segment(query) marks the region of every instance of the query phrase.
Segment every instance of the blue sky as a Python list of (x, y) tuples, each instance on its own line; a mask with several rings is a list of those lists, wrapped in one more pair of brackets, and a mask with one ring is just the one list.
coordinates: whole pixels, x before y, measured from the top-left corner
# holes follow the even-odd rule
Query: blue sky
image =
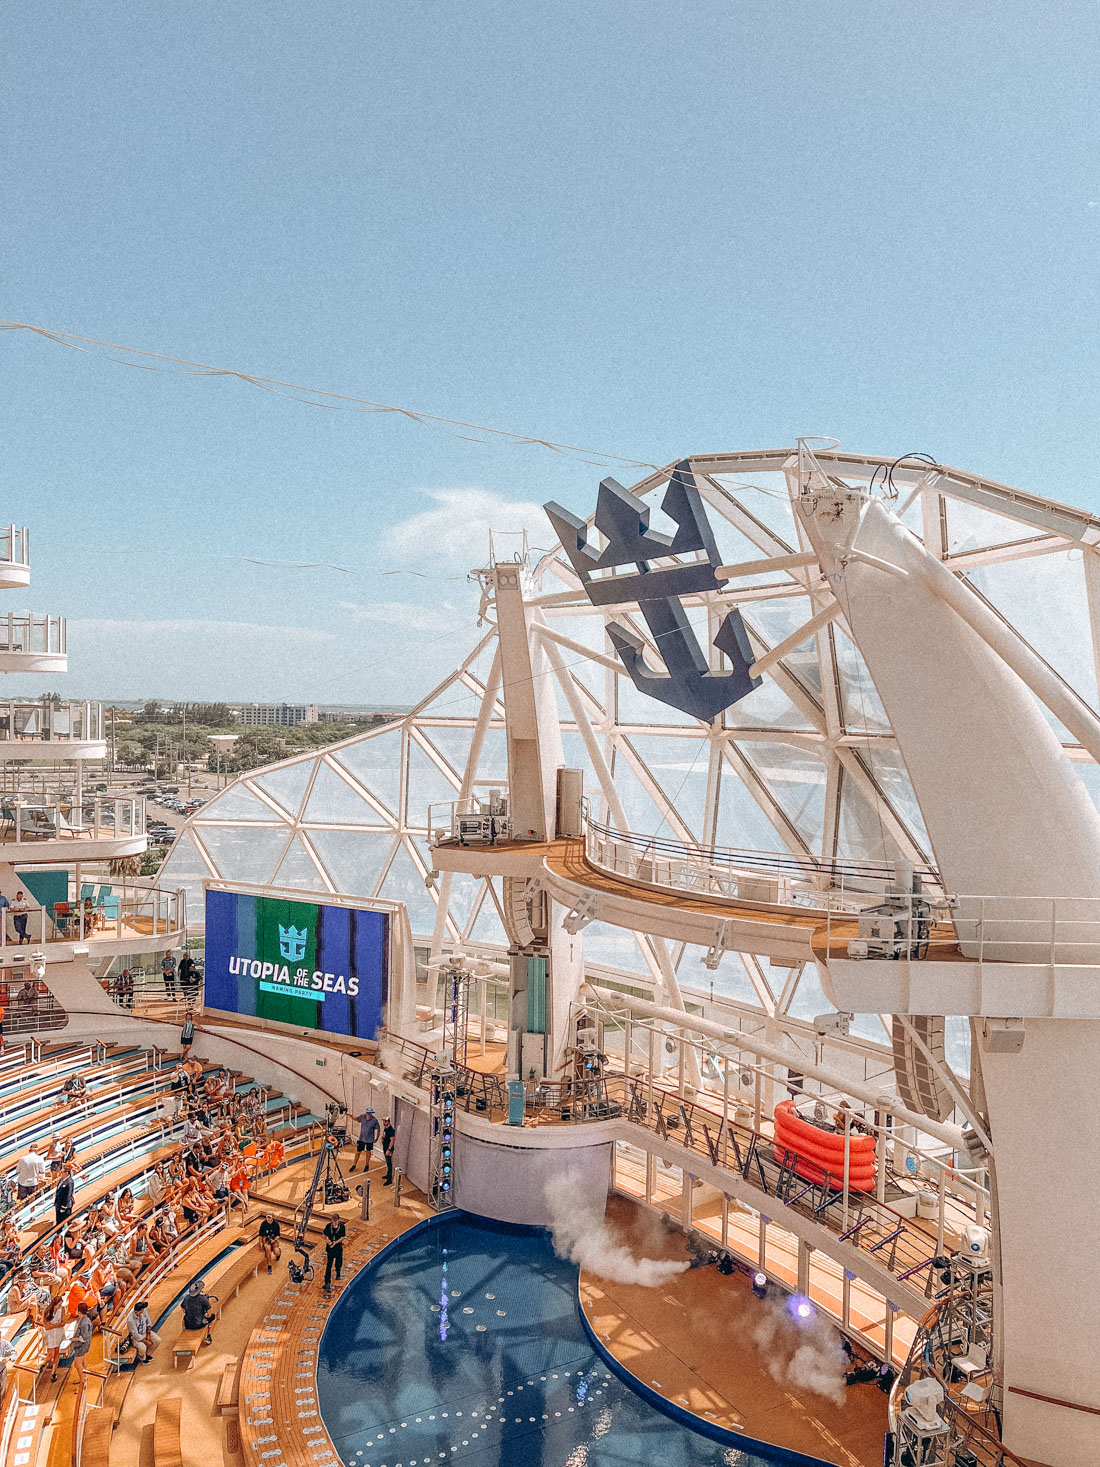
[[(1100, 509), (1095, 463), (1100, 157), (1099, 15), (1094, 5), (894, 3), (573, 3), (196, 0), (26, 0), (9, 8), (0, 45), (0, 315), (662, 462), (685, 453), (791, 443), (798, 433), (829, 433), (850, 446), (890, 454), (916, 449), (1038, 492)], [(390, 703), (413, 700), (472, 643), (476, 607), (464, 574), (483, 554), (486, 522), (544, 532), (535, 506), (551, 496), (587, 513), (602, 471), (534, 449), (470, 443), (402, 420), (309, 408), (231, 380), (137, 372), (18, 332), (0, 335), (4, 516), (31, 524), (35, 574), (29, 604), (69, 615), (72, 694), (284, 697)], [(246, 567), (235, 556), (339, 562), (356, 575)], [(39, 691), (43, 679), (8, 679), (10, 692)]]

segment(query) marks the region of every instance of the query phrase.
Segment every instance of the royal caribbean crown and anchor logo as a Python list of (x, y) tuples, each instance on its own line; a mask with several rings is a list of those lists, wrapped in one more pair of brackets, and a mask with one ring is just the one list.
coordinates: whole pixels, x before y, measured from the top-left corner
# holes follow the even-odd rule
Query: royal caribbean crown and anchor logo
[[(753, 656), (739, 608), (730, 609), (712, 642), (731, 662), (731, 671), (711, 672), (679, 597), (723, 588), (715, 573), (722, 561), (689, 463), (685, 459), (674, 468), (660, 507), (676, 526), (675, 535), (664, 535), (649, 529), (650, 509), (646, 502), (609, 477), (600, 483), (594, 524), (607, 540), (603, 550), (588, 543), (586, 523), (553, 501), (543, 506), (593, 606), (636, 603), (664, 663), (665, 675), (649, 671), (644, 658), (645, 641), (632, 629), (618, 622), (609, 623), (606, 630), (626, 670), (638, 691), (706, 723), (760, 685), (761, 679), (750, 677)], [(696, 557), (682, 564), (652, 569), (651, 561), (680, 555)], [(613, 574), (630, 565), (635, 573)]]
[(281, 956), (289, 962), (301, 961), (306, 953), (308, 932), (306, 928), (298, 929), (292, 925), (286, 928), (279, 923), (279, 944)]

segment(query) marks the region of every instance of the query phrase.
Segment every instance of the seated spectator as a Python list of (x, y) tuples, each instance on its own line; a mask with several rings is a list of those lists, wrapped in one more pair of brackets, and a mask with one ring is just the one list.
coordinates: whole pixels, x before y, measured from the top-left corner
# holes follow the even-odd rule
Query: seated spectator
[(6, 1312), (13, 1313), (26, 1312), (34, 1325), (40, 1324), (51, 1301), (50, 1289), (35, 1282), (28, 1268), (23, 1268), (16, 1274), (8, 1293)]
[(128, 1264), (133, 1271), (139, 1272), (150, 1263), (155, 1255), (151, 1242), (147, 1225), (143, 1222), (138, 1224), (130, 1238)]
[(229, 1177), (227, 1169), (224, 1163), (219, 1161), (208, 1174), (207, 1180), (216, 1201), (223, 1202), (229, 1198)]
[(102, 1256), (102, 1260), (111, 1266), (124, 1292), (136, 1286), (136, 1275), (129, 1265), (129, 1248), (121, 1238), (108, 1244)]
[(184, 1191), (180, 1201), (186, 1222), (191, 1225), (205, 1221), (213, 1210), (212, 1200), (208, 1200), (205, 1187), (198, 1181), (194, 1179)]
[(13, 1221), (9, 1218), (4, 1223), (0, 1238), (0, 1279), (4, 1278), (7, 1274), (18, 1267), (21, 1260), (22, 1250), (19, 1232)]
[(61, 1243), (61, 1257), (71, 1274), (89, 1266), (94, 1259), (94, 1252), (80, 1231), (63, 1233)]
[(16, 1186), (14, 1180), (6, 1175), (0, 1175), (0, 1217), (9, 1212), (16, 1200)]
[(121, 1228), (127, 1227), (132, 1223), (135, 1212), (135, 1202), (131, 1187), (126, 1187), (119, 1195), (117, 1205), (117, 1213)]
[(206, 1171), (206, 1165), (201, 1151), (197, 1146), (183, 1153), (184, 1164), (187, 1178), (192, 1180), (202, 1178)]
[(206, 1329), (205, 1344), (213, 1344), (210, 1328), (216, 1317), (210, 1296), (204, 1292), (202, 1280), (195, 1280), (191, 1285), (182, 1305), (184, 1316), (184, 1328), (190, 1330)]
[(175, 1216), (171, 1209), (165, 1209), (160, 1215), (160, 1226), (161, 1234), (170, 1250), (179, 1239), (179, 1231)]
[(117, 1295), (120, 1301), (125, 1292), (113, 1263), (107, 1257), (101, 1257), (95, 1263), (88, 1277), (89, 1286), (106, 1304), (113, 1304)]
[(158, 1162), (147, 1178), (146, 1185), (146, 1190), (151, 1202), (154, 1207), (158, 1207), (166, 1200), (168, 1193), (168, 1181), (163, 1165)]
[(158, 1258), (169, 1252), (175, 1240), (165, 1232), (163, 1214), (157, 1213), (149, 1224), (149, 1233), (150, 1241)]
[(101, 1222), (99, 1206), (92, 1206), (84, 1217), (84, 1237), (97, 1254), (104, 1247), (108, 1239), (108, 1235)]
[(70, 1272), (61, 1259), (59, 1246), (56, 1236), (48, 1246), (41, 1247), (27, 1257), (25, 1261), (36, 1283), (46, 1287), (51, 1291), (61, 1287), (67, 1288), (70, 1278)]
[(87, 1097), (87, 1086), (83, 1076), (78, 1073), (69, 1076), (66, 1080), (63, 1087), (63, 1099), (66, 1106), (71, 1106), (81, 1102)]
[(100, 1219), (100, 1225), (109, 1238), (115, 1237), (122, 1230), (117, 1210), (117, 1201), (112, 1193), (107, 1193), (101, 1201), (99, 1209)]
[(128, 968), (124, 968), (116, 980), (115, 991), (115, 997), (120, 1006), (132, 1011), (134, 996), (134, 982), (133, 977)]
[(155, 1333), (148, 1312), (148, 1301), (138, 1300), (126, 1320), (126, 1326), (135, 1349), (139, 1363), (147, 1363), (160, 1342), (160, 1337)]
[(48, 1166), (51, 1177), (56, 1180), (66, 1162), (70, 1160), (75, 1149), (75, 1144), (56, 1136), (51, 1141), (45, 1153), (44, 1159)]
[(75, 1279), (69, 1289), (66, 1298), (66, 1309), (70, 1319), (76, 1319), (83, 1304), (97, 1321), (103, 1304), (91, 1287), (80, 1279)]
[(38, 1144), (33, 1142), (27, 1153), (19, 1159), (16, 1170), (17, 1194), (19, 1201), (29, 1197), (43, 1185), (47, 1175), (47, 1164), (39, 1152)]

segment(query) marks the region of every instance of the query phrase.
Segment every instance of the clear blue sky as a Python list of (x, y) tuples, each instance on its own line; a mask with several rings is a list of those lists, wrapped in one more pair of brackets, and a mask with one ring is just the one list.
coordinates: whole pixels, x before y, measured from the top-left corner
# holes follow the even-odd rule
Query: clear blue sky
[[(1094, 4), (908, 3), (488, 0), (231, 0), (15, 0), (0, 37), (0, 315), (661, 461), (689, 452), (777, 445), (812, 432), (888, 455), (916, 448), (1029, 489), (1097, 508), (1097, 310), (1100, 251), (1100, 14)], [(534, 449), (466, 443), (402, 420), (309, 409), (235, 382), (137, 372), (17, 332), (0, 335), (4, 516), (32, 524), (36, 575), (29, 604), (70, 616), (73, 694), (292, 697), (396, 703), (416, 696), (474, 637), (465, 570), (477, 559), (486, 515), (508, 528), (551, 495), (588, 512), (602, 471)], [(363, 573), (272, 571), (209, 555), (338, 561)], [(6, 689), (37, 692), (43, 679), (7, 680)], [(405, 566), (433, 580), (380, 574)], [(441, 526), (458, 526), (450, 555)]]

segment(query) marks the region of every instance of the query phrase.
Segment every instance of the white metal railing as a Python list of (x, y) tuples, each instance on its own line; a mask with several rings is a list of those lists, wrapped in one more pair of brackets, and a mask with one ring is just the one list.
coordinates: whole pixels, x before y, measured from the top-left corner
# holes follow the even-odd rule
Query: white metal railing
[[(81, 892), (75, 891), (71, 881), (67, 900), (49, 908), (36, 905), (26, 913), (26, 933), (30, 945), (64, 942), (130, 941), (139, 937), (181, 939), (186, 930), (186, 895), (184, 891), (140, 886), (125, 881), (109, 885), (82, 883)], [(21, 944), (15, 918), (10, 910), (0, 911), (0, 949)], [(90, 889), (87, 896), (82, 894), (85, 885)]]
[(67, 635), (65, 618), (36, 613), (25, 613), (17, 614), (9, 612), (6, 616), (0, 616), (0, 652), (57, 655), (67, 655)]
[(146, 811), (143, 797), (119, 798), (49, 796), (45, 798), (0, 792), (0, 843), (6, 846), (24, 845), (30, 848), (44, 840), (97, 840), (128, 839), (145, 834)]
[(90, 702), (56, 702), (46, 699), (0, 701), (0, 742), (46, 741), (59, 743), (101, 741), (105, 738), (102, 704)]
[[(619, 831), (585, 818), (585, 845), (587, 860), (604, 871), (646, 885), (671, 888), (705, 896), (720, 896), (755, 903), (857, 912), (901, 882), (912, 879), (913, 868), (904, 862), (897, 866), (807, 858), (717, 846), (697, 848), (672, 839)], [(939, 881), (929, 868), (920, 868), (921, 880)]]
[(26, 526), (19, 526), (13, 523), (0, 529), (0, 562), (19, 568), (29, 567), (29, 534)]
[(893, 894), (876, 908), (866, 908), (859, 918), (858, 931), (853, 931), (851, 917), (831, 911), (826, 918), (825, 934), (830, 952), (836, 945), (842, 955), (860, 958), (909, 957), (921, 959), (960, 956), (969, 960), (1051, 965), (1100, 965), (1100, 898), (969, 895), (951, 895), (936, 907), (918, 896)]
[(162, 1015), (167, 1005), (171, 1016), (184, 1017), (186, 1013), (201, 1009), (203, 998), (203, 980), (200, 975), (198, 982), (187, 987), (181, 986), (178, 976), (167, 980), (160, 969), (152, 970), (137, 967), (126, 970), (119, 970), (99, 979), (104, 989), (118, 1006), (128, 1012), (153, 1010)]

